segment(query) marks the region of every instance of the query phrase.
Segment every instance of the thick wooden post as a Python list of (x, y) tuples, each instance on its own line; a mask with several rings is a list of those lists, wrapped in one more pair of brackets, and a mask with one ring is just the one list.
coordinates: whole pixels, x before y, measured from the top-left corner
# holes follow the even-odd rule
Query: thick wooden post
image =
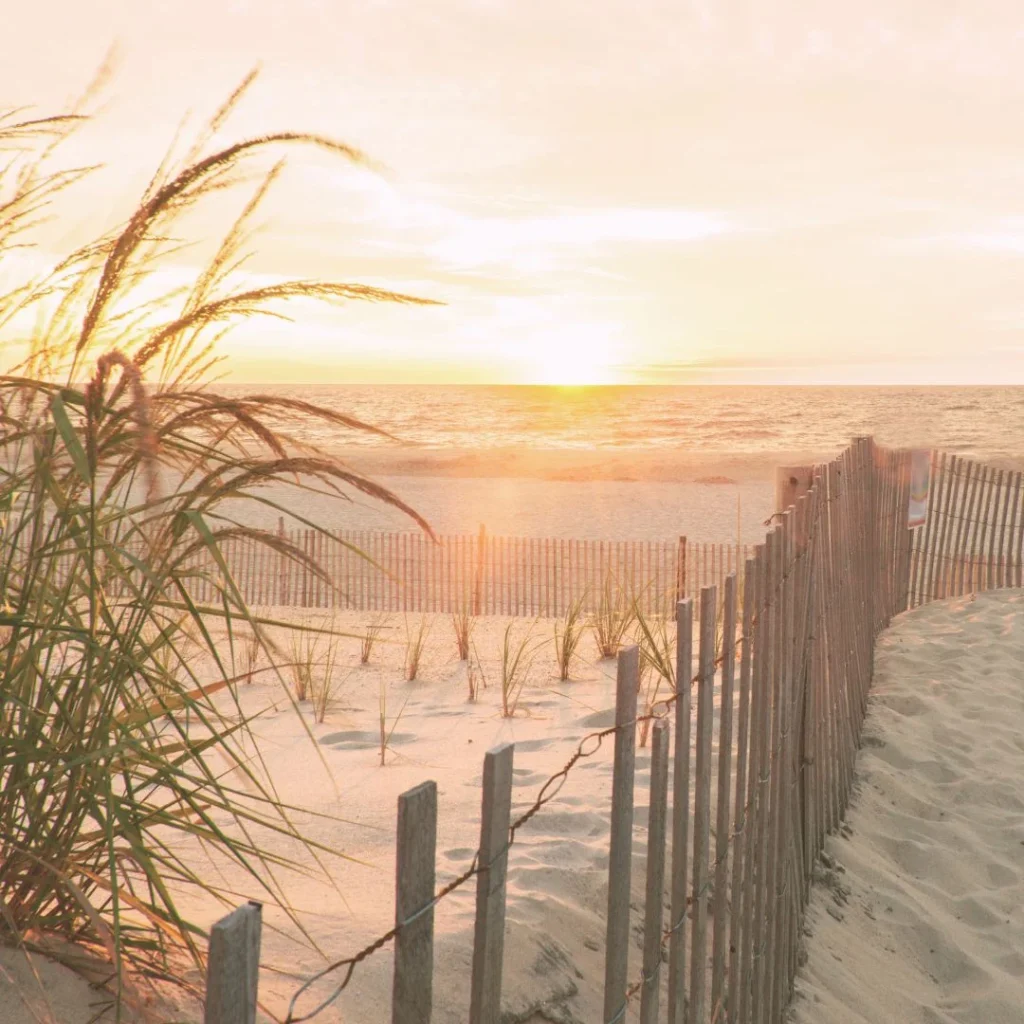
[(775, 503), (775, 511), (780, 514), (795, 505), (798, 498), (810, 490), (813, 483), (815, 466), (784, 466), (776, 468)]
[(430, 1024), (432, 1001), (434, 897), (437, 805), (437, 786), (430, 780), (401, 795), (398, 802), (396, 874), (396, 923), (399, 927), (395, 942), (392, 1007), (392, 1024)]
[(251, 901), (215, 923), (210, 934), (204, 1019), (205, 1024), (255, 1024), (256, 1015), (261, 928), (261, 903)]
[(630, 900), (633, 806), (637, 694), (639, 675), (639, 648), (635, 645), (621, 651), (618, 656), (616, 707), (616, 725), (612, 796), (604, 1003), (604, 1020), (607, 1024), (620, 1018), (626, 999), (630, 937)]
[(480, 871), (478, 875), (474, 946), (471, 989), (470, 1024), (499, 1024), (506, 900), (506, 880), (514, 745), (505, 743), (486, 753), (484, 764), (481, 833), (479, 852)]

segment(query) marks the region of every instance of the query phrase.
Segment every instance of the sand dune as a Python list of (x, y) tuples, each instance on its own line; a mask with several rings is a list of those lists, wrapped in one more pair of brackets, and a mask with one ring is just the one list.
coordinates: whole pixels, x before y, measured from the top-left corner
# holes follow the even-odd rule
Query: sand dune
[(857, 781), (846, 833), (827, 844), (835, 863), (823, 866), (809, 912), (808, 960), (798, 976), (794, 1020), (802, 1024), (1015, 1024), (1024, 1021), (1024, 806), (1020, 783), (1024, 775), (1024, 593), (1006, 592), (933, 604), (900, 619), (881, 639), (876, 653), (876, 678), (857, 767)]

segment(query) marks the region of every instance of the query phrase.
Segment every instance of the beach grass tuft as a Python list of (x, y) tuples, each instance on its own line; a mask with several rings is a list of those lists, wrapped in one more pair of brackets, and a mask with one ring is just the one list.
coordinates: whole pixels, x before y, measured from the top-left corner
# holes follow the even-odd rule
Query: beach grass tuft
[(603, 578), (598, 596), (597, 608), (590, 617), (590, 622), (601, 657), (606, 659), (616, 657), (623, 645), (634, 621), (635, 602), (631, 602), (613, 573), (607, 572)]
[(570, 677), (572, 666), (577, 650), (585, 632), (586, 622), (583, 611), (586, 595), (582, 594), (566, 608), (563, 618), (554, 624), (554, 640), (556, 659), (560, 681), (567, 681)]
[(432, 624), (431, 620), (425, 615), (421, 615), (418, 624), (411, 628), (407, 619), (406, 622), (406, 644), (405, 673), (407, 681), (415, 681), (418, 677), (425, 646)]
[(368, 623), (361, 639), (360, 650), (360, 665), (369, 665), (373, 652), (383, 632), (388, 628), (389, 618), (386, 614), (381, 613), (372, 617)]
[(468, 603), (463, 603), (452, 615), (452, 622), (454, 630), (459, 660), (464, 661), (469, 660), (472, 635), (476, 620), (468, 608)]
[(325, 626), (327, 631), (323, 635), (321, 646), (322, 652), (311, 680), (309, 690), (313, 708), (315, 721), (322, 724), (325, 720), (328, 711), (335, 702), (341, 682), (338, 677), (338, 664), (340, 653), (339, 636), (335, 630), (335, 622), (331, 619)]
[[(642, 698), (642, 716), (650, 715), (663, 689), (667, 692), (675, 692), (675, 634), (672, 622), (662, 616), (652, 616), (643, 612), (640, 600), (635, 600), (633, 607), (633, 615), (638, 633), (640, 660), (639, 692)], [(647, 719), (639, 724), (639, 743), (641, 747), (646, 747), (651, 721)]]
[(512, 718), (518, 709), (523, 689), (529, 675), (539, 644), (534, 638), (530, 628), (519, 639), (512, 636), (517, 623), (510, 621), (504, 630), (501, 654), (500, 674), (502, 709), (502, 717)]

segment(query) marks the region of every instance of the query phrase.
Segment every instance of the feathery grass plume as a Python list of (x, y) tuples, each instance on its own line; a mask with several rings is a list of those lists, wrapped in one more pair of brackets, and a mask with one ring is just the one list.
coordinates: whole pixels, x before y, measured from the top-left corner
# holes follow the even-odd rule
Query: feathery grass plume
[(324, 628), (330, 631), (324, 633), (323, 654), (310, 683), (310, 693), (313, 706), (315, 722), (322, 724), (325, 720), (327, 712), (336, 699), (340, 683), (337, 677), (337, 670), (339, 655), (339, 644), (338, 635), (335, 631), (335, 623), (332, 619)]
[[(671, 692), (675, 692), (675, 633), (672, 621), (661, 616), (647, 616), (642, 609), (642, 602), (638, 597), (633, 604), (633, 615), (639, 633), (640, 673), (638, 681), (639, 692), (642, 696), (643, 716), (649, 715), (657, 702), (663, 685)], [(639, 741), (641, 747), (646, 747), (650, 725), (650, 720), (640, 722)]]
[(394, 731), (403, 715), (408, 702), (407, 696), (389, 728), (387, 724), (387, 687), (382, 677), (379, 683), (379, 765), (385, 767), (387, 751), (389, 750)]
[(504, 630), (501, 657), (500, 676), (503, 717), (513, 717), (519, 705), (520, 698), (534, 660), (539, 645), (532, 636), (532, 626), (519, 640), (514, 640), (512, 635), (516, 622), (510, 621)]
[(554, 624), (554, 639), (556, 658), (560, 681), (569, 680), (572, 662), (585, 631), (585, 618), (583, 612), (585, 593), (570, 604), (565, 613), (562, 620)]
[(412, 631), (406, 619), (406, 642), (405, 675), (407, 681), (413, 681), (417, 679), (424, 649), (432, 624), (426, 615), (421, 615), (418, 626)]
[(360, 646), (360, 664), (365, 665), (369, 664), (372, 653), (383, 631), (387, 628), (389, 619), (386, 614), (382, 613), (371, 618), (365, 629)]
[(462, 603), (456, 611), (452, 613), (452, 620), (458, 653), (460, 661), (467, 661), (469, 657), (472, 634), (476, 624), (476, 620), (469, 610), (468, 603)]
[[(297, 426), (313, 420), (342, 433), (374, 430), (367, 423), (315, 405), (265, 394), (221, 396), (207, 382), (218, 361), (213, 346), (225, 332), (260, 316), (283, 317), (292, 300), (417, 302), (421, 300), (357, 284), (301, 281), (252, 288), (239, 275), (249, 223), (271, 180), (267, 175), (192, 282), (161, 289), (159, 272), (184, 244), (182, 218), (215, 195), (225, 201), (260, 154), (306, 144), (363, 163), (352, 148), (317, 136), (289, 132), (249, 139), (159, 170), (125, 225), (59, 258), (46, 272), (18, 274), (14, 250), (32, 243), (34, 226), (71, 193), (89, 169), (51, 170), (58, 147), (84, 115), (67, 118), (0, 117), (0, 257), (6, 276), (0, 299), (0, 517), (0, 630), (0, 927), (0, 939), (71, 961), (68, 942), (105, 962), (118, 1005), (139, 978), (167, 978), (185, 987), (206, 953), (202, 930), (189, 917), (181, 894), (191, 889), (232, 907), (241, 886), (284, 910), (296, 931), (313, 943), (288, 901), (283, 875), (294, 869), (331, 878), (327, 859), (344, 854), (303, 834), (274, 787), (239, 699), (232, 654), (239, 635), (282, 625), (254, 615), (239, 592), (226, 554), (234, 542), (262, 546), (283, 562), (330, 583), (320, 563), (286, 538), (248, 525), (246, 509), (275, 510), (337, 544), (337, 536), (293, 512), (296, 492), (329, 490), (344, 501), (354, 490), (402, 510), (429, 532), (429, 525), (395, 495), (314, 445), (293, 442)], [(266, 633), (267, 667), (290, 700), (287, 652)], [(217, 869), (198, 871), (189, 861), (189, 848), (205, 849)], [(183, 644), (190, 630), (197, 650), (186, 655)], [(28, 337), (14, 331), (32, 321), (38, 325)]]
[(604, 576), (599, 593), (597, 609), (591, 615), (590, 622), (600, 654), (602, 658), (613, 658), (618, 654), (633, 623), (633, 605), (627, 598), (613, 573), (609, 571)]

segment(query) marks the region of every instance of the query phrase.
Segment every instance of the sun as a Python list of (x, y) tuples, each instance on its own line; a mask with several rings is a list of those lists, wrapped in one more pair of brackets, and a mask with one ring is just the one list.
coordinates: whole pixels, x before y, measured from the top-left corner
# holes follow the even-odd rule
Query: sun
[(532, 356), (530, 370), (531, 382), (545, 385), (580, 386), (616, 383), (618, 379), (615, 367), (615, 354), (609, 340), (598, 332), (590, 331), (575, 332), (567, 330), (547, 339), (547, 344), (535, 348)]

